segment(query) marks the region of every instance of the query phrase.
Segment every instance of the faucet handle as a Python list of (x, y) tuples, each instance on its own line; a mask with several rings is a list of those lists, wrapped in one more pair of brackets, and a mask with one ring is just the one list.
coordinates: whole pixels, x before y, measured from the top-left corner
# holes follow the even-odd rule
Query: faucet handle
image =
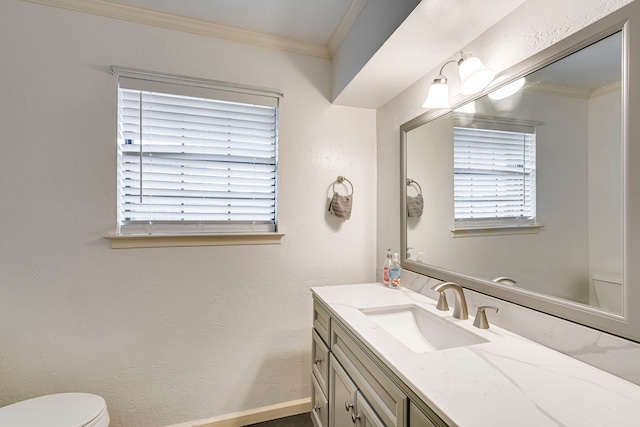
[(438, 301), (436, 307), (439, 310), (444, 311), (448, 311), (449, 309), (448, 302), (444, 291), (440, 291), (442, 292), (439, 292), (439, 296)]
[(473, 325), (478, 328), (483, 329), (489, 329), (489, 324), (486, 315), (485, 310), (490, 309), (495, 310), (496, 313), (500, 310), (496, 307), (492, 306), (479, 306), (477, 311)]

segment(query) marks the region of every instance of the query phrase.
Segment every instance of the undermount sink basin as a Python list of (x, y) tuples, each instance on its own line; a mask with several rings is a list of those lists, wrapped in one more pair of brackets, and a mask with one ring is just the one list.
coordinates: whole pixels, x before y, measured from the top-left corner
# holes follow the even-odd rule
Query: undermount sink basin
[(368, 318), (388, 332), (414, 352), (428, 352), (489, 342), (488, 340), (446, 320), (416, 305), (405, 305), (403, 306), (368, 309), (360, 309)]

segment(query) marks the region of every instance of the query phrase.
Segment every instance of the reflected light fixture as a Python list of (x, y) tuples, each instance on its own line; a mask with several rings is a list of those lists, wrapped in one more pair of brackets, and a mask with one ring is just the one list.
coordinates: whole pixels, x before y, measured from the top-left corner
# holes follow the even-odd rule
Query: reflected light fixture
[(474, 114), (476, 113), (475, 102), (476, 101), (472, 101), (454, 110), (457, 113)]
[(527, 80), (523, 77), (498, 89), (493, 91), (488, 94), (489, 98), (493, 100), (499, 100), (507, 98), (513, 95), (519, 91), (524, 85), (526, 81)]
[(431, 84), (427, 98), (422, 107), (425, 108), (450, 108), (447, 79), (443, 74), (443, 70), (446, 65), (450, 63), (457, 63), (459, 74), (461, 81), (460, 90), (462, 94), (469, 95), (477, 93), (481, 91), (489, 85), (495, 77), (495, 73), (484, 66), (480, 59), (461, 52), (461, 59), (448, 61), (442, 66), (439, 73)]

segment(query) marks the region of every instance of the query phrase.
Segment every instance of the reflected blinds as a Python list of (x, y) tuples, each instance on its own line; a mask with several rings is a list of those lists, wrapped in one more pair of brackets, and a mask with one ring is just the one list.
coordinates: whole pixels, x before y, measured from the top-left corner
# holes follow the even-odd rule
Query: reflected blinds
[(534, 126), (480, 122), (470, 126), (454, 126), (454, 207), (456, 223), (483, 220), (501, 220), (510, 219), (523, 222), (534, 222), (536, 213), (535, 202), (535, 130)]
[(276, 231), (276, 201), (278, 97), (232, 88), (228, 90), (208, 87), (198, 84), (182, 84), (169, 81), (160, 81), (124, 76), (119, 76), (118, 114), (119, 194), (119, 228), (121, 234), (156, 233), (190, 233)]

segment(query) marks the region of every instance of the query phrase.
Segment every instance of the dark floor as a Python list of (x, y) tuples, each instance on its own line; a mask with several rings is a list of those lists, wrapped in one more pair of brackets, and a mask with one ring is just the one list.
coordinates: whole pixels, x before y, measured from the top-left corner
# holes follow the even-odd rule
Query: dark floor
[(260, 423), (252, 424), (251, 427), (314, 427), (309, 413), (304, 413), (297, 415), (273, 420)]

